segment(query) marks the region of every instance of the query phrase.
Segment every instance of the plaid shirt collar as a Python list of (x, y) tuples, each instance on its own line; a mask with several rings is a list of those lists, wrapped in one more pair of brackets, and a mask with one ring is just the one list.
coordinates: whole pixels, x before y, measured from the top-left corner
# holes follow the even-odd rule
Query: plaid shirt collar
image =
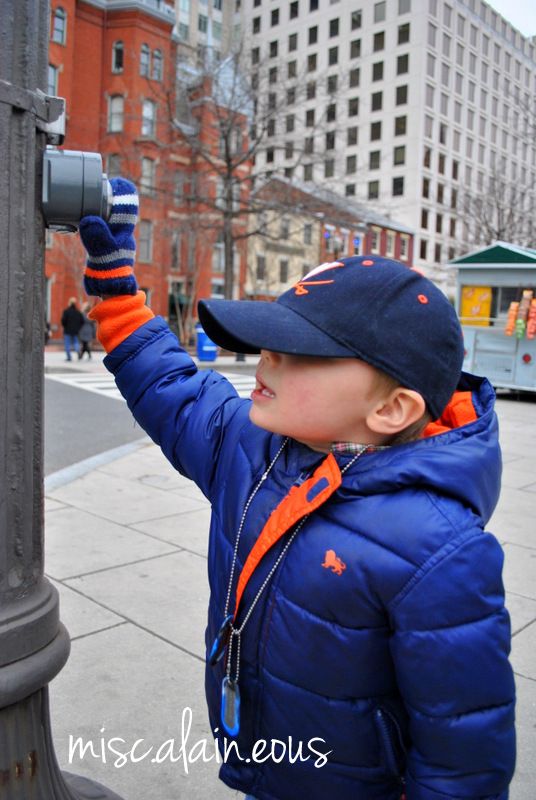
[(350, 455), (360, 455), (384, 450), (389, 449), (389, 446), (377, 446), (370, 444), (361, 444), (350, 442), (333, 442), (330, 447), (330, 451), (335, 454)]

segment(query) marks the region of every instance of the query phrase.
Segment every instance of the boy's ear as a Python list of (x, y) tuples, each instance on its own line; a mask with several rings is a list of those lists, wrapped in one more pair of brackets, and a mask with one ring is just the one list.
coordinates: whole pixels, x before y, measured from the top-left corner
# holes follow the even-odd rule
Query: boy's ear
[(387, 436), (393, 436), (421, 419), (427, 409), (424, 399), (418, 392), (402, 387), (396, 387), (388, 396), (377, 403), (369, 413), (366, 421), (369, 428), (376, 433)]

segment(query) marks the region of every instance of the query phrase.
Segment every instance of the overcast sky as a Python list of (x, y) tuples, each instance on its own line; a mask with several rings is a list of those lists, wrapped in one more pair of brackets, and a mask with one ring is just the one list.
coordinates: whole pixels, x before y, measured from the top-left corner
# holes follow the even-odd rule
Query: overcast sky
[(525, 36), (532, 36), (536, 35), (536, 0), (487, 0), (489, 4), (494, 8)]

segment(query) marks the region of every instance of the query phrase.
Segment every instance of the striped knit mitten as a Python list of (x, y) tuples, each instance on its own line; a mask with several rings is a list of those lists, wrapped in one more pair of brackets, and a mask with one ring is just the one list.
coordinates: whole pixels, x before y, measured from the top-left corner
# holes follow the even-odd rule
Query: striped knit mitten
[(81, 239), (88, 253), (87, 266), (84, 275), (84, 286), (88, 295), (136, 295), (138, 288), (133, 269), (136, 246), (133, 234), (137, 219), (138, 207), (138, 194), (135, 186), (127, 180), (120, 178), (113, 178), (110, 182), (113, 194), (112, 212), (108, 223), (98, 216), (87, 216), (82, 219), (79, 227)]

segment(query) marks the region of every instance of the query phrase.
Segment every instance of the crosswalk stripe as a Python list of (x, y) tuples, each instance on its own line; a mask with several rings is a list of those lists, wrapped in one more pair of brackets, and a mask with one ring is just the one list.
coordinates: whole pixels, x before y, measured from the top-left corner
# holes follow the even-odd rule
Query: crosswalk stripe
[[(122, 401), (123, 398), (116, 386), (115, 381), (112, 375), (104, 374), (85, 374), (63, 373), (53, 374), (47, 373), (45, 378), (61, 383), (108, 397)], [(255, 386), (255, 377), (251, 375), (245, 375), (238, 373), (232, 373), (222, 372), (221, 374), (228, 379), (235, 388), (238, 394), (242, 398), (249, 398), (252, 390)]]

